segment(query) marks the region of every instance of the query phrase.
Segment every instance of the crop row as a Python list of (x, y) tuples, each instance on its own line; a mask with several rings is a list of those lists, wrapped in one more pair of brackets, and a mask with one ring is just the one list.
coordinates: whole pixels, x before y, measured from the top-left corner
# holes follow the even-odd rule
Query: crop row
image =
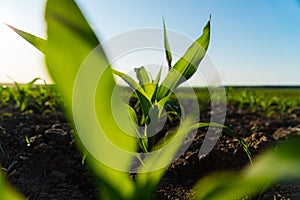
[(53, 111), (62, 109), (63, 102), (58, 92), (56, 92), (54, 85), (47, 85), (46, 83), (42, 84), (36, 84), (34, 83), (40, 79), (38, 77), (26, 84), (20, 84), (16, 82), (14, 84), (2, 85), (0, 87), (0, 109), (5, 110), (9, 109), (18, 111), (22, 113), (27, 113), (46, 114)]
[(245, 89), (227, 88), (227, 99), (228, 103), (235, 106), (239, 109), (246, 109), (244, 108), (250, 109), (251, 112), (260, 112), (264, 113), (267, 117), (271, 117), (273, 115), (278, 113), (282, 115), (288, 115), (292, 117), (297, 117), (293, 115), (293, 111), (300, 109), (300, 90), (298, 89), (283, 88), (279, 89), (274, 88), (268, 89), (270, 88), (249, 88)]

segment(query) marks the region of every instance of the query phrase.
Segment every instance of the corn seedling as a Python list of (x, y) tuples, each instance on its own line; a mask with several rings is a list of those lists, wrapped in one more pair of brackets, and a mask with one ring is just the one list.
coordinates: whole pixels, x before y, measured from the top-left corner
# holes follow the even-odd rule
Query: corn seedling
[[(142, 125), (144, 125), (143, 131), (138, 133), (140, 140), (139, 145), (144, 152), (150, 152), (154, 145), (155, 137), (149, 137), (149, 135), (155, 135), (155, 129), (161, 118), (163, 113), (162, 111), (174, 90), (182, 83), (190, 78), (196, 71), (199, 64), (203, 58), (208, 47), (210, 38), (210, 20), (203, 29), (203, 35), (198, 38), (188, 49), (183, 57), (181, 57), (172, 67), (172, 56), (167, 38), (167, 33), (164, 21), (164, 39), (166, 58), (169, 69), (170, 70), (160, 86), (159, 83), (161, 76), (161, 69), (154, 80), (150, 80), (150, 76), (144, 67), (135, 68), (136, 75), (139, 83), (135, 82), (131, 77), (119, 71), (113, 70), (113, 73), (121, 77), (135, 92), (139, 100), (142, 110)], [(168, 104), (171, 109), (167, 114), (174, 114), (180, 118), (179, 110), (173, 109), (171, 102)], [(137, 118), (134, 111), (129, 113), (131, 113), (133, 119)]]
[(6, 106), (9, 100), (10, 100), (10, 95), (11, 97), (9, 89), (7, 86), (1, 86), (0, 89), (0, 107), (2, 107)]
[(22, 112), (25, 111), (26, 107), (30, 100), (30, 91), (31, 91), (34, 84), (40, 78), (35, 78), (37, 79), (34, 79), (28, 83), (24, 85), (22, 85), (18, 83), (15, 81), (14, 82), (16, 90), (15, 91), (12, 89), (10, 90), (11, 94), (12, 97), (16, 104), (18, 109)]
[(10, 101), (15, 105), (16, 109), (22, 113), (27, 112), (32, 112), (45, 114), (46, 113), (55, 110), (61, 106), (61, 100), (57, 92), (54, 91), (53, 87), (49, 86), (44, 82), (44, 85), (34, 84), (39, 80), (43, 80), (39, 78), (36, 78), (28, 83), (24, 84), (17, 83), (15, 80), (13, 86), (2, 86), (0, 90), (1, 102), (1, 106), (6, 106), (9, 101)]

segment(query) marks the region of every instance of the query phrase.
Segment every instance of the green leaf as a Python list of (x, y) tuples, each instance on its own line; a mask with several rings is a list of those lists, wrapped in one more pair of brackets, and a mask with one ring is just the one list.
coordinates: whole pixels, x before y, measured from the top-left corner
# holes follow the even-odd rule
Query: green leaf
[(300, 164), (300, 157), (298, 152), (300, 151), (300, 137), (279, 145), (276, 149), (270, 150), (259, 156), (259, 158), (253, 162), (253, 166), (249, 166), (242, 171), (233, 173), (232, 172), (220, 173), (214, 174), (203, 179), (195, 186), (194, 190), (198, 191), (193, 199), (206, 200), (240, 199), (246, 196), (250, 197), (273, 184), (283, 179), (300, 179), (300, 172), (299, 168)]
[(138, 120), (135, 110), (130, 106), (126, 104), (127, 109), (128, 107), (129, 114), (131, 118), (132, 119), (134, 124), (133, 123), (133, 128), (136, 134), (136, 137), (140, 139), (142, 139), (143, 135), (139, 132), (137, 127), (138, 125)]
[(158, 86), (161, 77), (162, 67), (161, 67), (153, 83), (154, 91), (152, 95), (151, 101), (152, 103), (156, 102), (157, 98), (157, 93), (159, 86), (159, 84)]
[[(144, 161), (145, 165), (140, 168), (139, 173), (140, 173), (136, 180), (138, 188), (136, 195), (137, 197), (141, 197), (142, 195), (147, 196), (151, 196), (166, 170), (168, 165), (169, 166), (173, 160), (175, 155), (182, 144), (190, 129), (187, 128), (193, 124), (193, 120), (187, 118), (182, 121), (181, 126), (176, 133), (172, 141), (169, 142), (166, 147), (163, 147), (156, 151), (151, 153)], [(135, 198), (138, 199), (143, 199), (141, 198)], [(161, 167), (165, 165), (166, 167)]]
[(159, 110), (159, 116), (161, 116), (163, 110), (166, 103), (169, 99), (169, 96), (167, 96), (165, 97), (158, 102), (156, 103), (160, 106), (158, 106)]
[(126, 105), (128, 108), (129, 113), (131, 118), (136, 125), (138, 125), (138, 120), (135, 110), (130, 106), (126, 104)]
[(44, 53), (45, 53), (46, 44), (46, 40), (43, 39), (38, 37), (31, 34), (18, 29), (10, 25), (6, 24), (8, 26), (15, 32), (31, 44), (39, 50)]
[(162, 67), (161, 67), (154, 81), (154, 83), (159, 84), (160, 79), (161, 77)]
[[(149, 122), (146, 126), (146, 132), (145, 136), (149, 137), (155, 135), (156, 133), (156, 128), (157, 128), (160, 116), (159, 113), (159, 106), (158, 104), (154, 104), (149, 111)], [(151, 149), (151, 145), (150, 144), (149, 150)]]
[[(47, 36), (46, 61), (50, 74), (53, 78), (56, 84), (65, 86), (61, 91), (64, 98), (67, 102), (67, 105), (71, 105), (72, 90), (69, 89), (73, 87), (75, 77), (80, 66), (86, 57), (91, 51), (94, 48), (99, 45), (99, 41), (81, 12), (78, 8), (74, 1), (69, 0), (65, 1), (55, 0), (48, 0), (45, 16), (47, 23)], [(65, 60), (65, 62), (61, 61)]]
[(126, 74), (123, 73), (116, 70), (112, 69), (112, 72), (116, 75), (117, 75), (125, 81), (136, 93), (141, 103), (142, 108), (145, 119), (149, 114), (149, 109), (151, 108), (152, 104), (148, 97), (148, 96), (143, 89), (136, 81)]
[[(116, 85), (106, 56), (96, 36), (74, 1), (70, 0), (48, 0), (46, 8), (47, 34), (46, 63), (49, 71), (66, 103), (66, 109), (70, 118), (75, 117), (78, 119), (76, 128), (80, 135), (84, 136), (85, 142), (90, 145), (84, 147), (82, 151), (88, 150), (89, 154), (87, 160), (97, 177), (102, 186), (103, 199), (126, 199), (134, 192), (134, 186), (127, 173), (115, 169), (99, 161), (99, 156), (108, 159), (109, 164), (117, 164), (123, 169), (128, 168), (133, 157), (125, 151), (134, 152), (136, 148), (136, 140), (123, 132), (115, 122), (111, 107), (113, 91)], [(128, 114), (125, 107), (120, 103), (115, 105), (119, 108), (120, 116), (125, 110), (124, 114)], [(84, 76), (83, 82), (77, 83), (79, 75)], [(83, 63), (90, 54), (91, 59)], [(116, 146), (121, 148), (108, 149), (112, 146)], [(91, 54), (95, 47), (98, 49), (94, 51), (95, 55)], [(83, 68), (83, 64), (88, 66), (88, 68)], [(101, 129), (99, 132), (99, 125), (101, 125)], [(96, 153), (97, 157), (93, 157)], [(79, 140), (78, 143), (83, 142)]]
[(133, 79), (128, 75), (119, 71), (118, 71), (114, 69), (112, 69), (113, 74), (117, 75), (118, 76), (124, 80), (131, 88), (135, 90), (139, 90), (141, 93), (145, 93), (140, 85)]
[(168, 94), (182, 83), (190, 78), (196, 71), (201, 61), (204, 57), (208, 48), (209, 43), (210, 39), (210, 19), (203, 30), (203, 34), (191, 45), (182, 57), (178, 60), (174, 66), (169, 72), (163, 81), (158, 91), (158, 100), (162, 99), (163, 98), (168, 95)]
[(136, 71), (136, 75), (139, 81), (139, 85), (143, 87), (145, 91), (145, 89), (144, 86), (149, 83), (151, 83), (150, 77), (149, 77), (148, 73), (144, 67), (142, 66), (143, 67), (135, 68), (134, 69), (135, 73)]
[(206, 127), (211, 126), (217, 128), (222, 128), (224, 131), (226, 133), (234, 138), (236, 138), (240, 143), (243, 147), (243, 148), (247, 155), (252, 165), (252, 155), (247, 145), (244, 140), (232, 131), (227, 127), (223, 125), (217, 123), (211, 122), (209, 123), (198, 123), (194, 124), (188, 128), (191, 130)]
[(249, 159), (251, 164), (252, 164), (252, 155), (247, 145), (244, 140), (228, 128), (229, 127), (224, 126), (223, 128), (226, 133), (234, 138), (235, 138), (239, 141), (247, 155)]
[(37, 80), (43, 80), (40, 78), (34, 78), (33, 80), (27, 83), (24, 87), (25, 92), (26, 92), (32, 89), (33, 86), (35, 82), (39, 81)]
[(151, 99), (152, 101), (152, 98), (155, 92), (157, 84), (153, 83), (150, 79), (149, 75), (145, 68), (142, 65), (142, 67), (134, 69), (136, 73), (136, 75), (139, 81), (139, 85), (142, 86), (142, 87), (147, 95), (148, 99)]
[(169, 68), (169, 72), (171, 70), (172, 66), (172, 55), (169, 44), (167, 36), (167, 33), (165, 24), (165, 20), (163, 19), (164, 36), (164, 44), (166, 56), (167, 63)]
[(22, 196), (18, 193), (11, 187), (8, 184), (4, 179), (4, 177), (2, 173), (2, 170), (0, 170), (0, 192), (1, 196), (0, 198), (4, 200), (25, 200), (25, 197)]

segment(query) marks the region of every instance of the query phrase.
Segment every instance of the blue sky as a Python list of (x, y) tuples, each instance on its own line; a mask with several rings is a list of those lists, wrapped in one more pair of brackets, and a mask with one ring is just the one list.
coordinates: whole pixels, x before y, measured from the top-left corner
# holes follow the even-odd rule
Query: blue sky
[[(211, 44), (207, 54), (214, 63), (221, 75), (224, 84), (245, 85), (300, 85), (300, 2), (296, 0), (242, 0), (201, 0), (175, 1), (168, 0), (160, 1), (132, 0), (128, 1), (120, 0), (77, 0), (84, 13), (102, 41), (124, 32), (143, 27), (162, 27), (162, 15), (164, 17), (168, 28), (181, 33), (193, 39), (199, 37), (205, 24), (209, 18), (210, 13), (212, 15)], [(10, 81), (7, 75), (20, 82), (26, 82), (36, 77), (42, 77), (47, 79), (43, 61), (43, 55), (1, 24), (0, 25), (0, 82)], [(0, 0), (0, 23), (7, 23), (45, 38), (45, 24), (43, 20), (45, 0)]]

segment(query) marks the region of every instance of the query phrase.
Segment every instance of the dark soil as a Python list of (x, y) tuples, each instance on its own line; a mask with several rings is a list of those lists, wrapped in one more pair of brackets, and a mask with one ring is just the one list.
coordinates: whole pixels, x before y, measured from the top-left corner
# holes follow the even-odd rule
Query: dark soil
[[(59, 200), (68, 199), (96, 199), (98, 189), (96, 187), (90, 172), (86, 166), (82, 164), (82, 157), (76, 148), (71, 130), (62, 112), (57, 111), (43, 115), (21, 113), (10, 107), (5, 107), (0, 110), (0, 163), (8, 181), (19, 191), (23, 193), (28, 199), (55, 199)], [(227, 170), (233, 171), (238, 170), (249, 164), (249, 160), (242, 147), (237, 140), (224, 134), (210, 153), (199, 161), (198, 152), (206, 133), (204, 129), (198, 131), (198, 135), (186, 153), (174, 162), (167, 171), (154, 195), (154, 199), (188, 199), (191, 194), (190, 190), (197, 181), (213, 172)], [(258, 109), (254, 114), (246, 105), (242, 110), (233, 105), (229, 105), (227, 109), (226, 124), (236, 133), (244, 138), (254, 156), (268, 148), (272, 148), (279, 141), (284, 140), (293, 135), (300, 134), (300, 110), (295, 110), (285, 114), (275, 113), (270, 117)], [(277, 184), (267, 191), (263, 191), (252, 199), (296, 199), (300, 199), (300, 182), (288, 180)], [(201, 120), (209, 122), (210, 109), (202, 111)], [(31, 141), (29, 145), (26, 137)]]

